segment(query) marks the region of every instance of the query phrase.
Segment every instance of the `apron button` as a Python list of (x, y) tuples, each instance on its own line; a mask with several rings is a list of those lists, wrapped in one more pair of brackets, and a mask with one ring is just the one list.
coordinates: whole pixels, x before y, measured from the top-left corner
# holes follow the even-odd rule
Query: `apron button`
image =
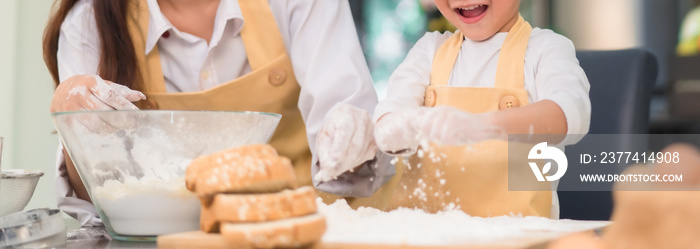
[(425, 101), (425, 106), (430, 107), (434, 107), (436, 104), (436, 92), (433, 90), (429, 90), (426, 92)]
[(269, 81), (272, 85), (277, 86), (281, 85), (285, 82), (287, 77), (286, 73), (283, 69), (275, 68), (277, 69), (272, 69), (269, 73)]
[(516, 96), (510, 95), (506, 95), (502, 97), (499, 104), (499, 109), (501, 110), (511, 108), (520, 107), (520, 103)]

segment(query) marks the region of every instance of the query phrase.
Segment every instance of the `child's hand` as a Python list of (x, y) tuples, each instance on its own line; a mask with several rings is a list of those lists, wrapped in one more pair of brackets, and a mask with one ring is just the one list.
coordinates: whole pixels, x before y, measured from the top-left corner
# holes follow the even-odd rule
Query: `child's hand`
[(507, 135), (505, 131), (491, 122), (491, 114), (474, 114), (463, 111), (450, 106), (436, 106), (438, 107), (428, 108), (422, 113), (416, 115), (417, 122), (416, 127), (418, 138), (437, 143), (447, 145), (460, 145), (477, 143), (483, 141), (493, 139), (506, 139)]
[(419, 114), (424, 112), (427, 108), (422, 107), (417, 109), (409, 109), (396, 111), (386, 114), (377, 121), (374, 133), (375, 140), (379, 149), (386, 154), (397, 156), (406, 156), (415, 153), (419, 144), (419, 140), (417, 136), (416, 123), (416, 118)]
[(373, 128), (371, 120), (367, 111), (341, 102), (330, 111), (316, 139), (316, 150), (318, 154), (320, 171), (314, 177), (315, 182), (323, 182), (331, 180), (340, 175), (357, 167), (374, 158), (378, 152), (373, 137)]

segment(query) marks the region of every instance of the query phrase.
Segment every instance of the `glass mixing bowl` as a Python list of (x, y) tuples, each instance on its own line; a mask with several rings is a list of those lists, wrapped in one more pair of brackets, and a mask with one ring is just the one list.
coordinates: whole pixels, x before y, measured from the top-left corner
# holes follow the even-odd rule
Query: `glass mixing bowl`
[(279, 114), (253, 112), (139, 110), (133, 111), (98, 111), (53, 113), (52, 117), (60, 138), (75, 166), (110, 236), (120, 240), (152, 240), (158, 235), (197, 230), (199, 225), (200, 204), (196, 196), (185, 188), (184, 179), (185, 169), (194, 158), (230, 148), (251, 144), (267, 143), (273, 134), (281, 118)]

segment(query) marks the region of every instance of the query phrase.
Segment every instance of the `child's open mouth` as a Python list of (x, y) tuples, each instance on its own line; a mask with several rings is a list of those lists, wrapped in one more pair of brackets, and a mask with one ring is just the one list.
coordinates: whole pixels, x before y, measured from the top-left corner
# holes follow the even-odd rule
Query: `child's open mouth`
[(474, 5), (472, 6), (456, 8), (455, 10), (459, 15), (461, 20), (469, 24), (478, 22), (481, 19), (488, 8), (488, 5)]

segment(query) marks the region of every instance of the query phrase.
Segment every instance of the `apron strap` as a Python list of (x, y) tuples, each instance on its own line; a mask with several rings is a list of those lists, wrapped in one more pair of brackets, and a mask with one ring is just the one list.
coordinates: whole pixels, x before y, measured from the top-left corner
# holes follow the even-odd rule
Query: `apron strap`
[(244, 20), (244, 25), (241, 31), (241, 34), (251, 69), (256, 70), (283, 54), (287, 54), (283, 39), (279, 30), (273, 14), (267, 0), (239, 0), (238, 2), (241, 9)]
[(522, 16), (519, 16), (517, 21), (508, 33), (500, 52), (496, 74), (495, 87), (500, 88), (516, 88), (520, 89), (524, 88), (524, 66), (526, 51), (532, 29), (529, 23), (524, 20)]
[(458, 30), (439, 47), (433, 59), (430, 77), (430, 84), (434, 86), (446, 86), (457, 58), (461, 49), (461, 46), (464, 40), (463, 34)]
[[(241, 35), (247, 55), (251, 70), (255, 71), (286, 52), (284, 43), (267, 0), (242, 0), (238, 1), (244, 20), (244, 25), (241, 31)], [(142, 77), (140, 88), (147, 93), (166, 93), (165, 82), (162, 70), (160, 58), (157, 46), (146, 56), (145, 49), (149, 28), (150, 14), (146, 0), (131, 0), (129, 6), (128, 28), (133, 42)]]
[[(500, 88), (516, 88), (520, 89), (524, 88), (524, 64), (526, 51), (532, 29), (529, 23), (519, 16), (515, 24), (508, 33), (500, 52), (495, 82), (495, 87)], [(447, 86), (448, 82), (455, 63), (461, 49), (464, 38), (463, 34), (459, 30), (440, 46), (433, 59), (430, 78), (430, 86)]]
[(149, 27), (150, 14), (146, 0), (131, 0), (128, 8), (129, 12), (127, 23), (128, 28), (135, 51), (141, 75), (141, 82), (139, 82), (139, 88), (146, 93), (166, 93), (164, 77), (162, 72), (159, 54), (157, 50), (157, 45), (147, 56), (145, 53)]

